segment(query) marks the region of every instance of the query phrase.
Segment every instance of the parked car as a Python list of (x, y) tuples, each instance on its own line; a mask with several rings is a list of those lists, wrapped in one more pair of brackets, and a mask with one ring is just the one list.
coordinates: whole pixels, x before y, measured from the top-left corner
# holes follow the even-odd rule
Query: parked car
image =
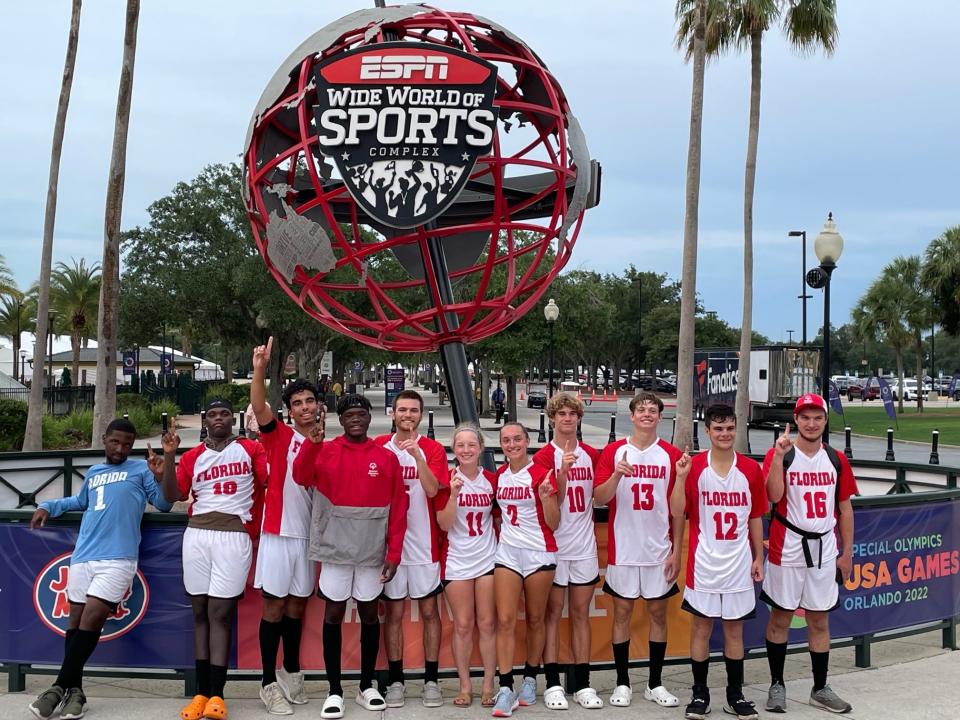
[(547, 397), (546, 393), (539, 391), (531, 391), (527, 396), (527, 408), (536, 408), (545, 409), (547, 401)]
[[(859, 384), (850, 385), (847, 390), (849, 400), (859, 399), (864, 400), (874, 400), (879, 399), (880, 395), (879, 388), (879, 382), (874, 378), (863, 381)], [(867, 384), (869, 381), (869, 387)]]
[[(904, 378), (903, 399), (907, 401), (916, 400), (919, 393), (917, 382), (915, 378)], [(900, 390), (899, 381), (895, 381), (890, 384), (891, 395), (894, 400), (899, 400), (900, 394)]]

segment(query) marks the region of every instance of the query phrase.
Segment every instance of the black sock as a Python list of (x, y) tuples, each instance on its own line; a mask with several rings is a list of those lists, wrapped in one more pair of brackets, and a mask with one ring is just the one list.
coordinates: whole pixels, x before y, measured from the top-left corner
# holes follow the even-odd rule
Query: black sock
[(226, 681), (227, 671), (227, 667), (222, 665), (218, 665), (210, 664), (210, 697), (224, 697), (224, 689)]
[(648, 687), (652, 689), (662, 685), (662, 672), (667, 645), (667, 642), (649, 641), (649, 674)]
[(277, 656), (281, 640), (282, 628), (282, 622), (270, 622), (262, 618), (259, 627), (259, 643), (263, 673), (262, 686), (266, 686), (276, 682), (276, 666)]
[(617, 678), (616, 682), (618, 686), (624, 685), (630, 688), (630, 682), (628, 674), (629, 652), (630, 640), (617, 643), (613, 643), (612, 646)]
[(424, 682), (438, 682), (438, 668), (439, 664), (438, 660), (425, 660)]
[(587, 663), (579, 663), (575, 665), (575, 691), (577, 691), (590, 687), (590, 665)]
[(499, 686), (502, 688), (506, 687), (512, 691), (514, 683), (513, 682), (513, 673), (512, 668), (506, 672), (499, 672)]
[(528, 663), (525, 663), (523, 674), (523, 678), (530, 677), (536, 679), (539, 672), (539, 666), (533, 666)]
[(555, 662), (551, 662), (549, 663), (544, 663), (544, 670), (546, 681), (547, 688), (561, 685), (560, 680), (560, 675), (559, 664)]
[(80, 687), (84, 666), (96, 647), (101, 635), (101, 631), (83, 630), (79, 628), (75, 630), (58, 677), (56, 683), (65, 689), (76, 688)]
[(343, 689), (341, 683), (341, 666), (342, 638), (341, 625), (337, 623), (330, 623), (324, 622), (322, 631), (323, 653), (326, 674), (329, 685), (329, 694), (343, 697)]
[(360, 636), (361, 656), (361, 674), (359, 686), (360, 691), (373, 687), (376, 662), (380, 644), (380, 625), (378, 621), (374, 623), (362, 623)]
[(724, 656), (727, 675), (727, 693), (728, 699), (734, 699), (742, 696), (742, 689), (744, 673), (744, 658), (734, 659)]
[(403, 684), (405, 683), (405, 676), (403, 668), (403, 662), (401, 658), (400, 660), (388, 660), (388, 684), (398, 683)]
[(70, 672), (67, 666), (67, 658), (70, 657), (72, 643), (78, 628), (71, 628), (65, 631), (63, 662), (59, 673), (53, 685), (59, 686), (64, 689), (69, 689), (70, 686), (66, 684), (70, 681)]
[(301, 671), (300, 660), (300, 651), (302, 632), (302, 619), (284, 616), (281, 622), (282, 626), (282, 637), (284, 658), (283, 663), (284, 669), (289, 673), (296, 673)]
[(783, 684), (783, 677), (787, 647), (787, 643), (775, 643), (767, 639), (766, 644), (767, 655), (771, 678), (771, 684), (779, 683)]
[(829, 660), (829, 651), (825, 652), (818, 652), (810, 651), (813, 679), (814, 681), (813, 688), (814, 693), (826, 686)]
[(707, 686), (707, 681), (709, 666), (709, 659), (698, 661), (691, 659), (691, 664), (694, 682), (694, 686)]
[(195, 666), (197, 686), (197, 694), (207, 697), (211, 696), (210, 686), (211, 682), (210, 675), (210, 661), (207, 659), (195, 661)]

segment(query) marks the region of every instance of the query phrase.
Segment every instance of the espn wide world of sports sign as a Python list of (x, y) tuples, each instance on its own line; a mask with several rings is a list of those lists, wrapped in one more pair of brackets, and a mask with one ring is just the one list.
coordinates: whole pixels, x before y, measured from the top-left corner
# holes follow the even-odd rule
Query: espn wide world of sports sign
[(568, 261), (587, 209), (599, 202), (599, 164), (591, 159), (584, 134), (559, 82), (535, 51), (510, 30), (480, 16), (416, 4), (358, 11), (331, 23), (307, 39), (279, 66), (253, 111), (244, 148), (244, 199), (257, 247), (277, 283), (309, 316), (340, 333), (372, 346), (396, 351), (429, 352), (448, 342), (473, 343), (498, 333), (531, 309)]
[[(960, 615), (960, 499), (857, 509), (853, 575), (840, 592), (840, 605), (830, 618), (833, 638), (855, 637), (939, 621)], [(180, 563), (183, 526), (145, 521), (137, 584), (105, 627), (104, 636), (90, 664), (103, 667), (186, 668), (193, 667), (192, 616), (183, 592)], [(0, 523), (0, 544), (8, 550), (0, 556), (0, 573), (9, 580), (0, 594), (0, 615), (7, 620), (0, 636), (0, 661), (13, 663), (59, 664), (70, 609), (64, 599), (70, 554), (77, 537), (78, 525), (49, 525), (42, 533), (32, 532), (25, 523)], [(231, 658), (231, 668), (256, 670), (260, 667), (258, 632), (261, 613), (260, 593), (249, 586), (239, 606), (237, 648)], [(323, 671), (322, 646), (323, 601), (315, 597), (308, 602), (302, 649), (303, 668), (308, 671)], [(592, 631), (598, 640), (591, 660), (598, 662), (612, 661), (609, 641), (613, 615), (612, 599), (601, 591), (602, 581), (597, 587), (591, 609)], [(669, 656), (686, 657), (689, 651), (689, 615), (681, 610), (679, 595), (669, 601)], [(351, 614), (344, 624), (344, 670), (359, 670), (359, 619)], [(756, 617), (745, 622), (744, 637), (747, 649), (763, 649), (768, 609), (758, 600)], [(453, 624), (446, 603), (441, 603), (442, 633), (440, 665), (448, 670), (456, 667), (451, 653)], [(422, 644), (412, 640), (406, 649), (409, 668), (423, 667)], [(571, 662), (567, 619), (562, 619), (560, 663)], [(790, 643), (803, 643), (807, 634), (802, 614), (791, 628)], [(596, 531), (602, 571), (605, 566), (607, 527), (598, 523)], [(645, 614), (635, 613), (631, 633), (646, 638)], [(422, 626), (406, 614), (407, 638), (416, 638)], [(516, 662), (523, 662), (521, 642)], [(638, 642), (634, 650), (642, 651), (646, 644)]]

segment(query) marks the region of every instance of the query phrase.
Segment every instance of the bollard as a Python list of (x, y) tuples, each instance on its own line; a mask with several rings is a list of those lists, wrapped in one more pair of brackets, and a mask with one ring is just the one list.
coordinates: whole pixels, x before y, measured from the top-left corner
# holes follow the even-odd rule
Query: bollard
[(279, 409), (276, 414), (276, 419), (278, 424), (283, 424), (284, 422), (284, 418), (282, 409)]
[(552, 425), (548, 427), (548, 439), (551, 443), (552, 442), (554, 438), (554, 429)]
[(932, 432), (932, 443), (931, 452), (929, 460), (929, 464), (935, 465), (939, 465), (939, 455), (938, 451), (939, 433), (939, 429), (934, 429)]
[(543, 411), (539, 412), (539, 429), (537, 441), (539, 443), (546, 443), (547, 441), (545, 431), (545, 415)]
[(773, 427), (773, 443), (775, 446), (777, 442), (781, 433), (781, 428), (779, 423), (775, 423)]
[(247, 432), (245, 428), (245, 413), (239, 413), (239, 424), (238, 437), (247, 437)]
[(129, 420), (129, 415), (126, 411), (123, 415), (123, 419), (125, 420)]
[(390, 433), (392, 434), (396, 433), (396, 427), (395, 420), (391, 419), (391, 424)]
[(434, 420), (434, 411), (430, 410), (432, 411), (428, 411), (428, 426), (427, 435), (429, 439), (435, 439)]
[(168, 429), (168, 415), (165, 411), (161, 415), (161, 429), (162, 433), (166, 433)]
[(503, 422), (505, 426), (510, 420), (510, 417), (508, 412), (504, 412), (503, 417)]
[(288, 413), (286, 421), (287, 426), (288, 425), (292, 425), (292, 414)]
[(199, 438), (202, 443), (207, 437), (207, 429), (206, 424), (205, 411), (201, 411), (201, 423), (200, 436)]
[(675, 416), (672, 420), (671, 438), (670, 441), (671, 444), (675, 444), (676, 426), (677, 420)]
[(577, 431), (576, 435), (578, 442), (582, 442), (582, 420), (578, 420)]
[(893, 438), (894, 432), (893, 428), (887, 427), (887, 446), (885, 458), (886, 461), (895, 461), (895, 455), (893, 447)]
[(850, 426), (846, 426), (844, 429), (845, 433), (845, 440), (844, 455), (849, 459), (853, 458), (851, 443), (851, 435), (852, 431)]
[(612, 443), (616, 441), (616, 414), (611, 412), (610, 425), (610, 431), (608, 439), (608, 442)]
[(693, 421), (693, 451), (699, 451), (700, 447), (698, 433), (698, 419), (695, 418)]

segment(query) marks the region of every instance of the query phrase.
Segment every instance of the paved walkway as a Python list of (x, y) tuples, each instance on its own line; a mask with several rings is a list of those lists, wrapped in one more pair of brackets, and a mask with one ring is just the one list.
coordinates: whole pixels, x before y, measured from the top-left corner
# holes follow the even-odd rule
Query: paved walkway
[[(940, 650), (940, 631), (875, 644), (873, 650), (874, 667), (863, 669), (854, 668), (852, 647), (831, 652), (831, 686), (854, 706), (848, 718), (915, 720), (954, 718), (960, 703), (960, 653)], [(182, 683), (170, 681), (86, 679), (84, 684), (88, 697), (90, 720), (175, 720), (182, 705)], [(457, 685), (454, 680), (441, 680), (446, 704), (436, 709), (424, 709), (417, 698), (420, 682), (409, 682), (407, 706), (382, 713), (392, 720), (440, 720), (489, 717), (488, 711), (480, 708), (478, 699), (468, 711), (450, 704)], [(575, 705), (560, 717), (578, 720), (606, 717), (616, 719), (638, 717), (667, 720), (682, 719), (682, 709), (664, 709), (643, 700), (641, 691), (647, 675), (643, 669), (631, 672), (635, 695), (630, 711), (606, 706), (601, 713), (583, 710)], [(811, 685), (808, 654), (788, 655), (786, 670), (789, 720), (824, 719), (830, 714), (807, 705)], [(257, 681), (232, 681), (226, 686), (230, 720), (262, 720), (268, 717), (257, 695)], [(49, 676), (28, 676), (27, 693), (0, 694), (0, 719), (33, 718), (26, 706), (50, 681)], [(745, 696), (756, 703), (763, 717), (780, 717), (763, 711), (768, 681), (766, 659), (747, 660)], [(689, 699), (690, 673), (687, 664), (665, 667), (664, 682), (685, 704)], [(321, 701), (327, 691), (325, 682), (307, 682), (310, 704), (296, 708), (295, 717), (318, 718)], [(714, 715), (721, 719), (725, 674), (721, 663), (711, 665), (710, 677)], [(356, 684), (344, 683), (347, 696), (346, 717), (355, 720), (385, 720), (356, 706), (350, 698)], [(559, 716), (542, 706), (542, 695), (536, 706), (517, 710), (517, 720), (545, 720)], [(615, 682), (613, 672), (595, 672), (591, 680), (606, 701)], [(539, 691), (544, 690), (541, 676)]]

